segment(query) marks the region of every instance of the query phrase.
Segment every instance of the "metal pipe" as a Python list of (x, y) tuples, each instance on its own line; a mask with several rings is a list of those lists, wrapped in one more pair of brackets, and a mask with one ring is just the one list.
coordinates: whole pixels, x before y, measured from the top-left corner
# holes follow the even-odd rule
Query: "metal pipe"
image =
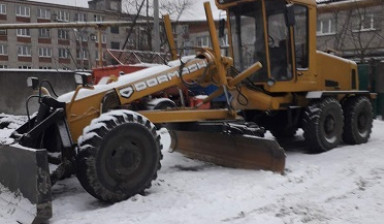
[(207, 19), (211, 40), (213, 50), (215, 58), (214, 58), (221, 86), (222, 85), (227, 85), (226, 73), (222, 62), (221, 52), (218, 38), (214, 21), (209, 1), (204, 3), (205, 12)]
[(159, 4), (158, 0), (154, 0), (154, 51), (156, 52), (160, 52), (160, 36), (159, 31), (160, 33), (159, 24)]
[(99, 67), (102, 67), (103, 65), (103, 57), (102, 42), (102, 29), (97, 29), (98, 41), (98, 46), (99, 62)]
[(165, 30), (168, 42), (169, 48), (170, 48), (171, 56), (172, 60), (177, 60), (178, 58), (178, 56), (175, 42), (174, 37), (172, 30), (171, 22), (170, 17), (169, 15), (164, 15), (163, 18)]

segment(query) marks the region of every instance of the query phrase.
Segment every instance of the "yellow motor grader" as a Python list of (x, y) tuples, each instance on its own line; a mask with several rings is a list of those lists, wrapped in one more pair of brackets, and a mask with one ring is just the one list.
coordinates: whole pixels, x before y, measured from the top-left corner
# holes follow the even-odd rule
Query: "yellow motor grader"
[[(22, 222), (38, 223), (51, 218), (51, 184), (75, 173), (84, 189), (96, 198), (106, 202), (117, 202), (143, 192), (157, 176), (162, 156), (160, 139), (156, 127), (166, 127), (171, 133), (174, 149), (192, 157), (232, 167), (270, 170), (283, 173), (285, 164), (285, 153), (276, 141), (263, 138), (265, 131), (269, 130), (277, 139), (294, 136), (297, 129), (302, 128), (310, 150), (320, 152), (332, 149), (342, 141), (351, 144), (365, 143), (370, 136), (372, 124), (372, 112), (371, 99), (375, 96), (365, 91), (358, 91), (358, 78), (356, 63), (316, 50), (316, 2), (312, 0), (217, 0), (216, 5), (227, 12), (227, 19), (221, 23), (220, 34), (226, 27), (229, 41), (229, 56), (222, 56), (209, 2), (204, 4), (212, 43), (212, 49), (200, 49), (195, 55), (178, 59), (169, 18), (165, 17), (165, 26), (172, 55), (175, 60), (111, 80), (108, 84), (92, 86), (89, 82), (90, 74), (78, 73), (75, 78), (79, 86), (75, 91), (56, 98), (44, 93), (43, 82), (29, 78), (30, 85), (41, 92), (36, 97), (41, 105), (35, 116), (29, 117), (28, 122), (11, 134), (15, 141), (12, 145), (0, 146), (0, 198), (16, 208), (4, 212), (10, 217)], [(217, 90), (205, 98), (203, 104), (225, 94), (225, 107), (205, 110), (180, 106), (167, 99), (151, 97), (154, 93), (172, 87), (186, 85), (217, 86)], [(16, 217), (20, 208), (32, 218), (26, 221)], [(54, 171), (48, 168), (48, 163), (56, 164)]]

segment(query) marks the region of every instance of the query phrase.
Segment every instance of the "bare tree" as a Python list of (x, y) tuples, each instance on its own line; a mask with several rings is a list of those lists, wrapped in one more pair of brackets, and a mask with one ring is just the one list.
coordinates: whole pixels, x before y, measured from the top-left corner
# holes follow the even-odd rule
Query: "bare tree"
[[(127, 44), (133, 35), (134, 31), (137, 36), (138, 36), (138, 40), (136, 42), (136, 47), (143, 50), (152, 50), (153, 24), (153, 4), (152, 0), (125, 0), (123, 4), (123, 8), (129, 15), (132, 19), (133, 23), (128, 32), (123, 49), (127, 49)], [(168, 14), (172, 16), (173, 20), (177, 22), (188, 7), (192, 5), (192, 0), (160, 0), (159, 5), (161, 14)], [(161, 34), (161, 46), (165, 46), (165, 38)], [(141, 17), (145, 20), (145, 24), (135, 22)]]
[[(344, 52), (344, 56), (352, 56), (362, 63), (367, 62), (368, 58), (376, 53), (378, 48), (384, 48), (384, 39), (383, 24), (384, 14), (382, 13), (384, 9), (384, 0), (378, 0), (375, 5), (360, 5), (361, 1), (350, 1), (348, 7), (341, 9), (335, 7), (328, 15), (336, 26), (335, 34), (331, 38), (323, 37), (319, 38), (320, 42), (322, 41), (324, 46), (333, 45), (332, 48), (337, 52)], [(347, 51), (350, 51), (349, 55), (345, 55)], [(324, 15), (323, 18), (328, 16)]]

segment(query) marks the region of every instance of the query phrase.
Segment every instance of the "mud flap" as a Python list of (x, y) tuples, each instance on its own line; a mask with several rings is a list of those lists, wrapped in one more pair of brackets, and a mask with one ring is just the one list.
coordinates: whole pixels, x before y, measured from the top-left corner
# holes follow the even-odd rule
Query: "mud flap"
[(52, 216), (51, 195), (51, 185), (48, 165), (47, 152), (45, 149), (34, 149), (21, 146), (17, 144), (6, 146), (0, 146), (0, 223), (7, 223), (38, 224), (47, 220)]
[(237, 168), (269, 170), (275, 172), (283, 173), (285, 165), (285, 152), (276, 141), (260, 137), (244, 135), (231, 135), (220, 133), (215, 133), (191, 131), (180, 131), (172, 130), (170, 133), (172, 140), (171, 146), (174, 150), (182, 153), (188, 157), (224, 166)]

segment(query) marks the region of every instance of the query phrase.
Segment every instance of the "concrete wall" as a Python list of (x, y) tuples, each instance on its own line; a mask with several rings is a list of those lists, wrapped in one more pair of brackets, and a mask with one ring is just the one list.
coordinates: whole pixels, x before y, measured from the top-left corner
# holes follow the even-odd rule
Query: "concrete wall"
[[(29, 96), (33, 94), (33, 91), (27, 87), (27, 83), (26, 81), (29, 76), (33, 76), (38, 77), (40, 81), (47, 80), (51, 82), (57, 94), (60, 95), (73, 90), (77, 87), (74, 80), (74, 72), (72, 71), (41, 70), (22, 70), (2, 69), (0, 72), (0, 113), (12, 114), (19, 115), (26, 115), (26, 101)], [(32, 113), (37, 111), (38, 107), (37, 100), (33, 98), (29, 104), (30, 112)]]

